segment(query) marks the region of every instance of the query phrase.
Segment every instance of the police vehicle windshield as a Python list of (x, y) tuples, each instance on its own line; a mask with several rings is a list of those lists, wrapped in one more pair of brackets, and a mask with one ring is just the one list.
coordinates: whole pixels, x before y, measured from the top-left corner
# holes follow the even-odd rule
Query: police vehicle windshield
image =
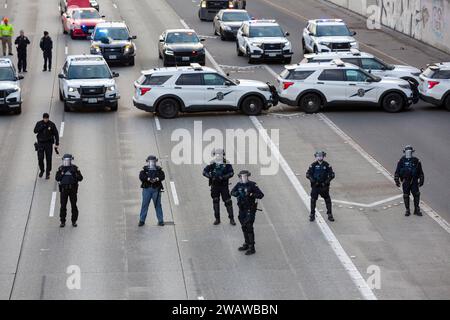
[(108, 38), (114, 40), (125, 40), (123, 41), (129, 40), (130, 37), (127, 29), (125, 28), (103, 28), (96, 30), (94, 37), (94, 41), (100, 41), (105, 38)]
[(0, 68), (0, 81), (16, 81), (15, 73), (14, 72), (12, 68)]
[(174, 32), (172, 33), (168, 33), (166, 39), (166, 43), (170, 44), (181, 43), (196, 43), (200, 42), (198, 37), (195, 33), (191, 32)]
[(71, 65), (68, 71), (68, 80), (81, 79), (98, 79), (113, 78), (109, 70), (106, 65)]
[(284, 34), (280, 26), (253, 26), (250, 28), (250, 32), (249, 36), (250, 38), (261, 37), (284, 37)]
[(227, 22), (233, 22), (246, 21), (250, 20), (250, 17), (247, 12), (224, 12), (222, 16), (222, 21)]
[(81, 10), (77, 11), (74, 11), (73, 16), (74, 19), (100, 19), (101, 17), (98, 11), (96, 10)]
[(317, 28), (317, 36), (319, 37), (332, 36), (351, 36), (350, 30), (348, 29), (346, 25), (342, 24), (343, 25), (318, 25)]

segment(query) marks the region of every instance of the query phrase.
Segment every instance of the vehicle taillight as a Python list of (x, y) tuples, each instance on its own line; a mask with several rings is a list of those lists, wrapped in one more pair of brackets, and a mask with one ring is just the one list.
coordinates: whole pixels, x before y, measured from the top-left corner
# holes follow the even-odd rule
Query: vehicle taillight
[(433, 88), (441, 82), (435, 81), (428, 81), (428, 89), (432, 89)]
[(287, 90), (290, 86), (294, 85), (294, 82), (283, 82), (283, 90)]
[(152, 89), (150, 88), (140, 88), (140, 95), (142, 96), (144, 95)]

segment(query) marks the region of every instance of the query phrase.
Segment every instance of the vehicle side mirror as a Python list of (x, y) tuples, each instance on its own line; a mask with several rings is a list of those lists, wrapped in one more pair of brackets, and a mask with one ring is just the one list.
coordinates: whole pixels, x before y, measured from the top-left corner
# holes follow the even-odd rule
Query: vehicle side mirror
[(368, 78), (367, 77), (366, 82), (371, 83), (374, 81), (372, 78)]
[(226, 80), (224, 84), (226, 85), (224, 86), (231, 86), (232, 84), (232, 82), (227, 80), (227, 82)]
[(160, 38), (159, 41), (160, 42), (164, 42), (164, 38)]
[(136, 37), (135, 35), (131, 37), (132, 40), (136, 40), (137, 39), (137, 35)]
[(372, 71), (371, 68), (370, 70), (369, 68), (368, 73), (370, 73), (371, 75)]
[(354, 36), (358, 33), (356, 31), (352, 31), (351, 34), (353, 36)]
[(72, 18), (70, 16), (70, 15), (65, 14), (65, 17), (68, 19)]
[(106, 18), (106, 16), (104, 15), (102, 15), (101, 18)]
[(119, 73), (113, 72), (113, 77), (115, 78), (119, 77)]
[(61, 79), (65, 79), (65, 75), (63, 73), (59, 73), (61, 74), (58, 74), (58, 78)]
[(23, 75), (18, 75), (17, 78), (17, 80), (21, 80), (25, 78), (24, 77)]
[(419, 70), (423, 73), (424, 72), (424, 68), (422, 68)]
[(309, 36), (314, 36), (314, 33), (310, 32), (309, 31)]
[(207, 40), (205, 38), (201, 38), (200, 41), (203, 42)]
[(291, 33), (287, 32), (285, 34), (286, 37), (290, 36), (290, 34)]

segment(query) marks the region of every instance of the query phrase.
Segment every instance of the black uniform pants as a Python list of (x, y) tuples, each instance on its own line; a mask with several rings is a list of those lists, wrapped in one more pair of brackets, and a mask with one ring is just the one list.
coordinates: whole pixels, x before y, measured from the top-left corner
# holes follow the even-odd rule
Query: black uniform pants
[(228, 213), (228, 215), (230, 219), (234, 217), (231, 197), (229, 189), (227, 185), (223, 186), (212, 186), (211, 189), (211, 196), (213, 200), (213, 204), (214, 214), (216, 219), (220, 220), (220, 197), (221, 197), (224, 203)]
[(73, 187), (69, 189), (63, 187), (61, 188), (60, 197), (60, 202), (61, 206), (60, 211), (60, 221), (65, 224), (67, 213), (67, 204), (69, 199), (70, 201), (72, 211), (72, 215), (71, 219), (72, 223), (76, 222), (78, 218), (78, 209), (76, 204), (77, 202), (77, 188)]
[(43, 52), (44, 64), (44, 70), (47, 70), (47, 66), (49, 70), (52, 68), (52, 52), (50, 51), (45, 51)]
[[(52, 167), (52, 161), (53, 143), (49, 142), (50, 143), (38, 143), (38, 150), (37, 152), (38, 156), (38, 160), (40, 171), (42, 172), (46, 171), (47, 175), (50, 174)], [(46, 164), (46, 169), (45, 171), (44, 164), (44, 158), (45, 156)]]
[(18, 72), (27, 71), (27, 54), (26, 50), (24, 51), (22, 51), (18, 50)]
[(414, 200), (414, 206), (416, 209), (419, 208), (420, 204), (420, 194), (419, 183), (418, 179), (414, 179), (412, 180), (404, 180), (402, 184), (403, 194), (405, 206), (408, 211), (410, 210), (410, 196), (412, 193)]
[(311, 215), (315, 215), (316, 205), (319, 195), (325, 200), (325, 202), (327, 210), (327, 214), (330, 215), (332, 214), (332, 205), (331, 198), (329, 192), (329, 186), (321, 187), (313, 186), (311, 192)]
[(242, 230), (244, 235), (245, 243), (245, 244), (254, 246), (255, 242), (254, 227), (253, 227), (255, 220), (256, 213), (254, 211), (243, 209), (245, 208), (240, 208), (239, 211), (239, 215), (238, 217), (241, 224)]

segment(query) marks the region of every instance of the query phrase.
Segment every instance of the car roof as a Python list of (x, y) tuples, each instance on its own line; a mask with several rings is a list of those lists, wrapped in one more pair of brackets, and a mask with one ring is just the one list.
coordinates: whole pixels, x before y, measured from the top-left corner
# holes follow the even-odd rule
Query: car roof
[(189, 73), (202, 72), (206, 72), (219, 73), (215, 69), (207, 67), (203, 67), (195, 68), (192, 66), (186, 66), (182, 67), (172, 67), (154, 68), (146, 70), (144, 70), (141, 72), (143, 75), (156, 74), (154, 73), (170, 75), (171, 74)]
[(233, 12), (241, 12), (248, 13), (247, 10), (241, 9), (223, 9), (218, 12), (220, 12), (224, 13)]
[(260, 20), (256, 20), (244, 21), (244, 23), (249, 24), (249, 26), (255, 25), (262, 26), (279, 26), (279, 24), (275, 21), (277, 20), (269, 19), (258, 19)]
[(106, 64), (106, 62), (102, 56), (96, 55), (72, 55), (67, 57), (67, 59), (71, 65), (102, 65)]
[(360, 52), (359, 50), (355, 49), (351, 49), (350, 51), (332, 52), (325, 52), (306, 54), (305, 53), (304, 58), (311, 59), (315, 58), (319, 60), (320, 59), (327, 59), (332, 58), (330, 59), (341, 58), (350, 58), (354, 57), (359, 58), (373, 58), (375, 57), (371, 54), (366, 52)]
[(0, 67), (11, 67), (13, 66), (12, 61), (8, 58), (0, 58)]
[(69, 11), (98, 11), (95, 8), (91, 7), (83, 7), (71, 6), (66, 10)]
[(182, 33), (196, 33), (194, 29), (169, 29), (165, 30), (165, 33), (177, 33), (175, 32)]
[(317, 62), (305, 64), (300, 64), (302, 63), (296, 64), (286, 65), (285, 68), (289, 70), (300, 70), (305, 69), (309, 70), (314, 69), (318, 70), (325, 69), (350, 69), (348, 68), (355, 69), (355, 68), (359, 69), (359, 67), (349, 63), (345, 63), (339, 59), (334, 59), (333, 61), (321, 62)]
[(428, 67), (433, 69), (434, 67), (434, 69), (449, 70), (450, 68), (450, 62), (443, 62), (439, 63), (435, 63), (428, 65)]
[(340, 25), (345, 24), (344, 20), (340, 19), (312, 19), (314, 20), (309, 20), (309, 23), (332, 25)]
[(97, 28), (101, 28), (116, 27), (127, 27), (126, 23), (122, 21), (123, 22), (117, 21), (105, 21), (107, 22), (103, 22), (96, 24)]

